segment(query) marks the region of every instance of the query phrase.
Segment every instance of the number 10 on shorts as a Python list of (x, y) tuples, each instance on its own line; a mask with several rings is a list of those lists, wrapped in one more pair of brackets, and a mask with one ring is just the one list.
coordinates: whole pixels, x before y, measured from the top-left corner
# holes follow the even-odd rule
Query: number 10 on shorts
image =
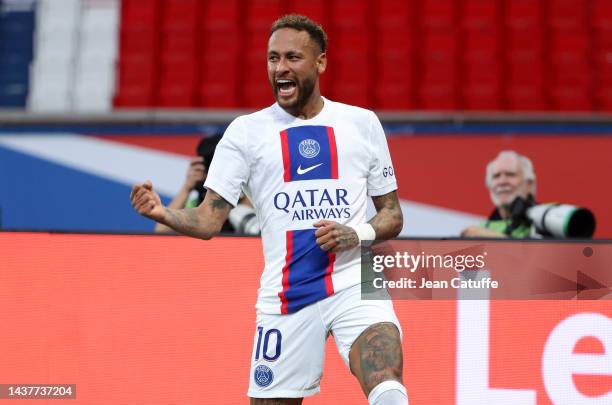
[[(257, 329), (258, 333), (256, 349), (255, 356), (255, 361), (259, 360), (260, 356), (260, 352), (264, 360), (270, 361), (274, 361), (278, 359), (281, 353), (281, 349), (282, 337), (281, 332), (277, 329), (270, 329), (265, 332), (263, 327), (259, 326)], [(271, 355), (269, 355), (269, 350), (270, 340), (273, 335), (276, 342), (274, 349), (274, 353)], [(263, 338), (263, 349), (262, 346), (262, 336)]]

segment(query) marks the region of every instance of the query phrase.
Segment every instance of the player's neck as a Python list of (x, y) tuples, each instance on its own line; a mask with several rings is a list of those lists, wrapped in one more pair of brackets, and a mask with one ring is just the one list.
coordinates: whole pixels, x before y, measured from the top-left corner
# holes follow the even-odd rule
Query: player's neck
[(324, 106), (324, 102), (322, 98), (318, 89), (313, 92), (308, 100), (305, 105), (298, 109), (294, 110), (285, 109), (286, 112), (293, 116), (297, 118), (306, 120), (313, 118), (321, 112)]

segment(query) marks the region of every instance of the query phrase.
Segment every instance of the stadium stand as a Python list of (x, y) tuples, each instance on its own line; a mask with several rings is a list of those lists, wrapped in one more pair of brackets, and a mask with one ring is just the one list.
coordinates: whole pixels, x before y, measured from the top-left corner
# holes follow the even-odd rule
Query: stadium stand
[(115, 66), (117, 42), (116, 35), (118, 20), (117, 0), (38, 0), (37, 7), (35, 37), (35, 53), (30, 74), (32, 85), (28, 100), (29, 110), (44, 112), (87, 111), (109, 111), (112, 107), (112, 98), (115, 87)]
[(0, 106), (24, 106), (26, 98), (30, 111), (108, 111), (114, 108), (145, 108), (218, 109), (259, 108), (272, 102), (265, 70), (266, 37), (271, 23), (280, 15), (292, 12), (303, 13), (323, 23), (330, 37), (329, 68), (322, 80), (322, 91), (330, 98), (379, 110), (520, 111), (612, 111), (612, 3), (607, 0), (389, 0), (373, 2), (362, 0), (251, 0), (1, 0), (0, 40)]
[(35, 3), (31, 0), (0, 1), (0, 108), (15, 107), (13, 108), (25, 107), (29, 86), (29, 67), (33, 54), (33, 31), (35, 15)]

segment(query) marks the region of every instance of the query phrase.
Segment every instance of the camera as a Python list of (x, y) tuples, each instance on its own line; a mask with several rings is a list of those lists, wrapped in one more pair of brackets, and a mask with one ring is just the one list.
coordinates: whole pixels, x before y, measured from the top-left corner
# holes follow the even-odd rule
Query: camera
[(512, 229), (522, 224), (527, 225), (532, 227), (531, 232), (533, 238), (591, 238), (594, 234), (596, 223), (595, 216), (589, 209), (569, 204), (553, 203), (538, 204), (534, 199), (532, 195), (528, 195), (527, 198), (517, 197), (512, 203), (510, 207), (510, 214), (512, 221)]
[(560, 238), (591, 238), (594, 234), (596, 222), (594, 214), (588, 209), (568, 204), (551, 203), (536, 205), (528, 208), (526, 215), (532, 222), (536, 232), (540, 235), (544, 236)]

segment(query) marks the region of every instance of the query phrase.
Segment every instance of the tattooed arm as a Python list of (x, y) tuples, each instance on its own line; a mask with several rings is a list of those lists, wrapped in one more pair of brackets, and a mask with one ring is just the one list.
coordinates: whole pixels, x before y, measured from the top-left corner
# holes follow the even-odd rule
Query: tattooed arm
[(376, 240), (387, 240), (395, 237), (401, 232), (403, 225), (403, 216), (397, 195), (395, 191), (383, 195), (372, 198), (377, 213), (369, 222), (373, 227), (376, 233)]
[(206, 194), (205, 199), (197, 208), (176, 209), (164, 207), (157, 192), (153, 188), (152, 182), (148, 181), (143, 184), (138, 184), (134, 186), (130, 197), (132, 205), (138, 213), (165, 225), (180, 233), (200, 239), (210, 239), (220, 231), (227, 218), (232, 206), (218, 194), (210, 189)]
[[(385, 240), (390, 239), (398, 235), (402, 228), (403, 224), (403, 217), (396, 192), (392, 192), (381, 196), (373, 197), (373, 200), (377, 213), (369, 222), (375, 230), (377, 240)], [(317, 240), (317, 244), (325, 251), (337, 252), (349, 249), (359, 245), (359, 239), (355, 230), (351, 227), (339, 224), (333, 221), (325, 220), (321, 220), (313, 225), (318, 228), (315, 234)]]

